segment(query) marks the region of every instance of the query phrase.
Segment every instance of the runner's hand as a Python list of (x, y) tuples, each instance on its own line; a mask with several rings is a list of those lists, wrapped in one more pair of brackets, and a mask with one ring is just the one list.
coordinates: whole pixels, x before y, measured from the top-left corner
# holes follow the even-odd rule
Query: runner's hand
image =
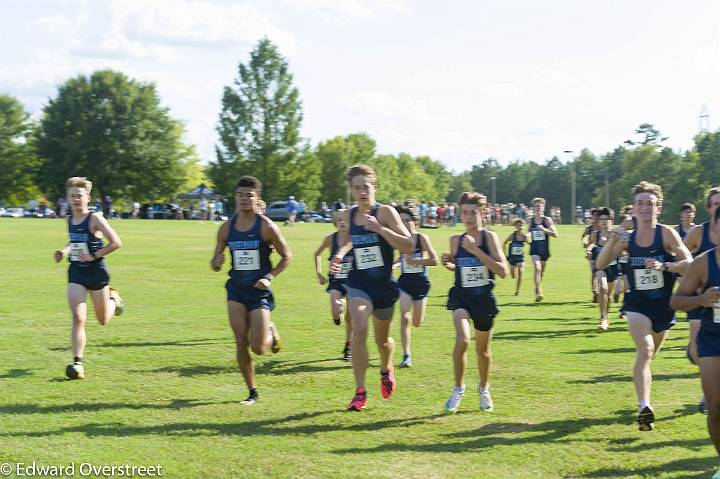
[(270, 286), (271, 282), (269, 279), (265, 278), (261, 278), (261, 279), (257, 281), (254, 285), (254, 288), (262, 290), (268, 290)]
[(64, 252), (61, 250), (56, 250), (54, 253), (54, 259), (58, 264), (64, 257)]
[(210, 265), (211, 265), (212, 270), (216, 272), (220, 271), (221, 267), (224, 262), (224, 255), (215, 255), (211, 261)]
[(331, 259), (329, 269), (329, 274), (335, 275), (339, 273), (341, 269), (342, 258), (340, 258), (336, 256), (335, 256)]
[(367, 214), (363, 216), (365, 216), (366, 222), (365, 229), (372, 232), (379, 233), (382, 229), (382, 225), (378, 222), (376, 217)]
[(462, 242), (462, 246), (466, 251), (470, 251), (477, 246), (477, 244), (475, 240), (472, 236), (466, 234), (463, 238)]
[(710, 308), (720, 301), (720, 290), (716, 287), (708, 287), (705, 291), (701, 296), (701, 302), (702, 306)]
[(324, 285), (326, 283), (326, 279), (321, 273), (317, 273), (317, 275), (318, 281), (320, 285)]

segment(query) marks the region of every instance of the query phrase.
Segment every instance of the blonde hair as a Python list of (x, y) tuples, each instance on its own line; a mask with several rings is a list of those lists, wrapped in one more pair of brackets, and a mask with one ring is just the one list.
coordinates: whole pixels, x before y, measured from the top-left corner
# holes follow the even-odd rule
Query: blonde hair
[(84, 177), (70, 177), (66, 182), (66, 189), (74, 187), (82, 188), (86, 189), (89, 196), (92, 190), (92, 182)]
[(720, 187), (716, 186), (709, 189), (706, 194), (705, 200), (706, 208), (710, 208), (711, 198), (716, 194), (720, 193)]
[(656, 196), (658, 200), (658, 206), (662, 206), (663, 200), (663, 196), (662, 189), (659, 185), (643, 181), (634, 186), (632, 190), (633, 198), (638, 194), (643, 193), (648, 193), (652, 194)]

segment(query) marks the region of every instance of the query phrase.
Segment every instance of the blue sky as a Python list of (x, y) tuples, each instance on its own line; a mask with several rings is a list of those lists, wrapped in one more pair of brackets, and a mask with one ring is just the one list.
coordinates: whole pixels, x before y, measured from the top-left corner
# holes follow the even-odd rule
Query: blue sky
[(68, 77), (102, 68), (115, 68), (139, 80), (156, 82), (163, 104), (186, 125), (186, 140), (195, 144), (204, 162), (214, 158), (215, 129), (223, 86), (233, 82), (239, 60), (245, 62), (258, 39), (265, 35), (277, 43), (290, 63), (304, 106), (303, 136), (315, 142), (363, 130), (377, 140), (379, 153), (427, 154), (458, 171), (493, 156), (503, 164), (517, 159), (542, 161), (565, 150), (586, 147), (599, 154), (610, 150), (629, 137), (640, 123), (652, 122), (669, 138), (667, 145), (687, 150), (698, 130), (699, 109), (707, 103), (712, 130), (720, 124), (720, 3), (711, 1), (448, 1), (374, 0), (277, 0), (255, 1), (169, 0), (69, 0), (37, 1), (3, 0), (0, 4), (0, 58), (0, 92), (16, 96), (35, 115)]

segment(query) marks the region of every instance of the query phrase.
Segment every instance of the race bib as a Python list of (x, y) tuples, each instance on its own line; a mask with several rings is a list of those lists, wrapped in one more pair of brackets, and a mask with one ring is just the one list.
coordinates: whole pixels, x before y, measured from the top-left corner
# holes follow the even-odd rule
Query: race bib
[(714, 323), (720, 323), (720, 301), (713, 305), (713, 317)]
[(80, 261), (80, 256), (83, 254), (89, 254), (89, 251), (87, 243), (70, 243), (70, 254), (69, 258), (71, 262), (76, 262)]
[(484, 266), (468, 267), (461, 267), (461, 286), (465, 288), (488, 286), (489, 282), (489, 276), (487, 267), (483, 265)]
[(515, 246), (511, 248), (511, 255), (518, 256), (522, 256), (523, 254), (523, 247), (521, 246)]
[(237, 250), (233, 250), (233, 262), (234, 270), (242, 271), (259, 270), (260, 268), (260, 259), (259, 250), (247, 250), (239, 249)]
[(546, 240), (546, 235), (545, 231), (539, 230), (532, 230), (532, 240), (535, 241), (541, 241)]
[[(408, 265), (406, 261), (406, 256), (403, 254), (401, 257), (401, 265), (403, 274), (408, 273), (424, 273), (424, 266), (420, 265)], [(413, 259), (422, 259), (422, 254), (415, 254)]]
[(358, 248), (354, 248), (355, 261), (357, 269), (361, 270), (366, 269), (382, 267), (384, 266), (384, 264), (380, 248), (379, 246), (369, 246), (371, 247)]
[(349, 272), (351, 268), (351, 263), (347, 262), (343, 262), (341, 263), (340, 264), (340, 271), (334, 275), (334, 279), (346, 279), (348, 276)]
[(652, 269), (634, 269), (635, 281), (635, 289), (640, 291), (660, 289), (664, 287), (664, 277), (662, 272)]

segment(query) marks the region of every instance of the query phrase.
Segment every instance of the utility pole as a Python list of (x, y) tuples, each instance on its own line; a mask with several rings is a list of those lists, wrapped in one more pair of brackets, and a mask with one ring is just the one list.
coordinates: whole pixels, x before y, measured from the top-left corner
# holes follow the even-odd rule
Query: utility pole
[[(571, 164), (570, 182), (571, 190), (571, 200), (570, 198), (571, 205), (569, 213), (570, 223), (575, 225), (576, 209), (576, 181), (575, 164), (575, 160), (573, 157)], [(564, 150), (564, 154), (572, 154), (575, 152), (572, 150)]]

